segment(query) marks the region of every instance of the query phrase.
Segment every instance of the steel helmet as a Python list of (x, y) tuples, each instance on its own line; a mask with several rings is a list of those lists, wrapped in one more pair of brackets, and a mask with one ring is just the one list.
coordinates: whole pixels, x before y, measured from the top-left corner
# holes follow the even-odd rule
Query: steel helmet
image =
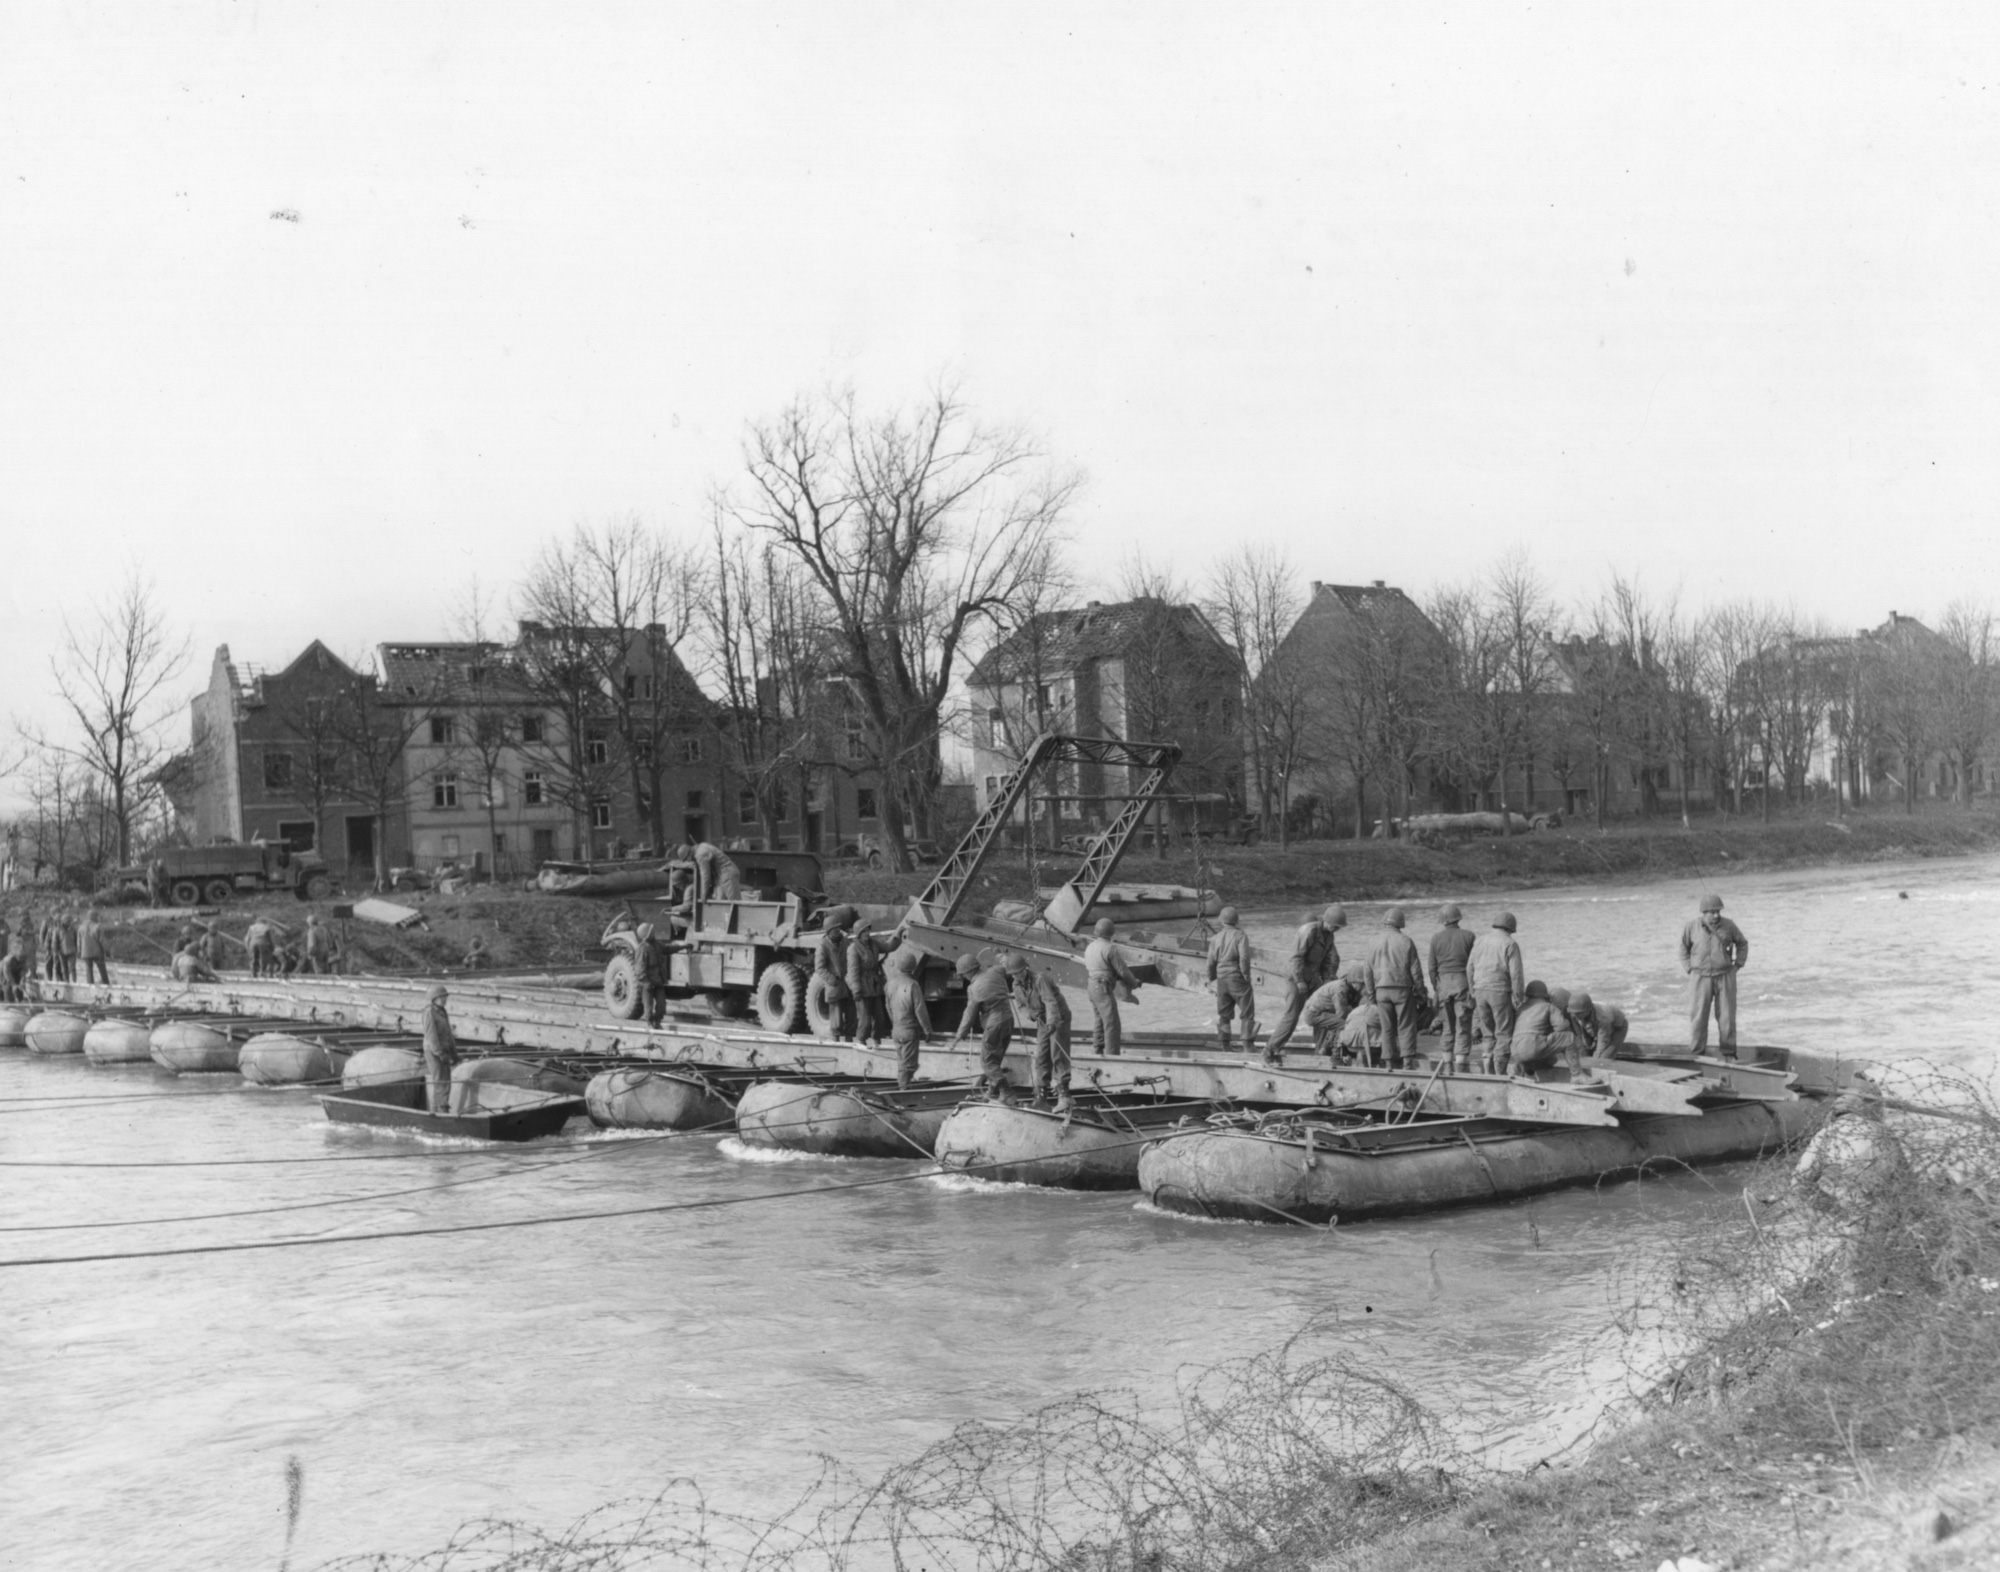
[(1568, 1002), (1568, 1012), (1574, 1015), (1585, 1015), (1594, 1009), (1594, 1002), (1587, 990), (1579, 989), (1570, 994)]
[(1700, 904), (1700, 909), (1702, 913), (1720, 912), (1723, 908), (1723, 902), (1721, 896), (1714, 894), (1710, 894), (1703, 897)]
[(1459, 922), (1463, 915), (1460, 907), (1455, 904), (1447, 904), (1440, 911), (1440, 919), (1447, 924)]
[(1386, 912), (1384, 918), (1385, 925), (1398, 929), (1404, 928), (1406, 921), (1406, 914), (1400, 906), (1392, 906)]
[(1546, 1000), (1550, 997), (1548, 988), (1543, 981), (1538, 979), (1527, 982), (1524, 991), (1524, 996), (1528, 998)]
[(1347, 916), (1343, 906), (1336, 903), (1328, 905), (1321, 914), (1320, 919), (1323, 924), (1331, 928), (1338, 928), (1347, 925)]
[(1558, 986), (1547, 989), (1547, 996), (1550, 1002), (1557, 1010), (1567, 1013), (1571, 1003), (1571, 995), (1567, 989)]
[(1111, 938), (1115, 934), (1116, 926), (1113, 920), (1107, 917), (1099, 919), (1094, 926), (1094, 931), (1097, 937), (1107, 939)]
[(1512, 933), (1517, 930), (1517, 922), (1513, 913), (1503, 911), (1492, 921), (1492, 926)]
[(971, 954), (961, 955), (956, 964), (955, 968), (959, 975), (968, 978), (975, 975), (980, 969), (980, 963), (977, 957)]
[(1236, 926), (1239, 920), (1237, 910), (1232, 906), (1224, 906), (1219, 913), (1219, 920), (1226, 926)]
[(434, 985), (430, 990), (428, 997), (431, 1002), (440, 1002), (447, 998), (448, 994), (446, 987), (441, 985)]
[(1006, 970), (1010, 973), (1018, 975), (1029, 973), (1030, 968), (1029, 962), (1026, 955), (1018, 951), (1010, 951), (1006, 956), (1003, 963)]

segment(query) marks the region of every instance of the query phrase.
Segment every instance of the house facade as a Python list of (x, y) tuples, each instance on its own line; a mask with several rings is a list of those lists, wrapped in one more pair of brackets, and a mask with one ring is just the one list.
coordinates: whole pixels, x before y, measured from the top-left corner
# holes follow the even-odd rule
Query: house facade
[[(1045, 732), (1177, 744), (1183, 753), (1170, 785), (1170, 815), (1176, 822), (1214, 824), (1240, 811), (1245, 795), (1241, 667), (1238, 655), (1197, 608), (1144, 596), (1118, 603), (1091, 602), (1082, 607), (1036, 614), (987, 652), (971, 671), (973, 783), (979, 809), (988, 804), (1036, 736)], [(1017, 810), (1017, 824), (1033, 816), (1050, 827), (1052, 839), (1093, 832), (1115, 815), (1143, 772), (1119, 766), (1059, 765), (1052, 788)]]
[(387, 836), (392, 854), (408, 842), (408, 818), (392, 811), (386, 824), (357, 794), (339, 784), (334, 759), (338, 714), (343, 708), (375, 701), (375, 676), (357, 670), (315, 639), (286, 666), (276, 671), (234, 661), (227, 644), (216, 650), (206, 687), (190, 702), (190, 745), (176, 802), (183, 828), (195, 844), (261, 839), (319, 852), (333, 868), (363, 874), (372, 868), (378, 836)]

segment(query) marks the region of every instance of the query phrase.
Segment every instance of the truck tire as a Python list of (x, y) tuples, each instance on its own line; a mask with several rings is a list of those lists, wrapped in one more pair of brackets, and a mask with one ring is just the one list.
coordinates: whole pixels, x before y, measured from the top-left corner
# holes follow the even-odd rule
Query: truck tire
[(309, 877), (299, 889), (300, 899), (317, 902), (329, 899), (333, 891), (331, 876), (325, 873), (315, 873)]
[(839, 1001), (831, 996), (833, 981), (825, 975), (815, 972), (807, 982), (805, 1012), (806, 1023), (815, 1037), (827, 1041), (837, 1040), (839, 1023)]
[(731, 1021), (743, 1019), (749, 1014), (751, 1003), (748, 991), (739, 989), (709, 991), (701, 996), (709, 1013), (714, 1019)]
[(604, 968), (603, 995), (607, 1010), (614, 1019), (628, 1020), (637, 1019), (642, 1012), (643, 1004), (635, 960), (631, 953), (620, 953), (613, 956)]
[(169, 897), (173, 905), (184, 907), (192, 907), (200, 904), (201, 888), (197, 881), (190, 879), (174, 880), (169, 889)]
[(234, 892), (233, 885), (228, 881), (220, 878), (207, 881), (204, 887), (203, 894), (207, 904), (219, 906), (226, 904), (231, 900)]
[(764, 968), (756, 987), (756, 1008), (759, 1022), (766, 1030), (783, 1033), (797, 1033), (803, 1029), (806, 994), (806, 976), (799, 966), (785, 961), (773, 961)]

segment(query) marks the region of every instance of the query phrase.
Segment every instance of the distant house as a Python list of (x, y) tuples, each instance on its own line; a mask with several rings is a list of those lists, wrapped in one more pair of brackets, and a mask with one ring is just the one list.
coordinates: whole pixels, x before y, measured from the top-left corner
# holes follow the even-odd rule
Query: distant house
[(407, 843), (407, 819), (394, 814), (386, 827), (354, 792), (333, 785), (327, 718), (333, 705), (373, 701), (374, 674), (358, 672), (315, 638), (288, 665), (275, 671), (234, 661), (226, 644), (216, 650), (206, 688), (191, 702), (190, 745), (175, 798), (181, 824), (195, 842), (267, 840), (320, 851), (332, 866), (365, 874), (372, 866), (378, 836), (387, 835), (392, 852)]
[(1442, 670), (1443, 636), (1403, 590), (1377, 579), (1365, 585), (1312, 581), (1307, 604), (1258, 679), (1268, 687), (1260, 697), (1259, 713), (1280, 716), (1280, 745), (1299, 755), (1286, 794), (1309, 799), (1328, 823), (1345, 816), (1360, 824), (1369, 817), (1371, 800), (1400, 813), (1410, 793), (1426, 794), (1429, 780), (1396, 780), (1403, 767), (1383, 762), (1401, 740), (1412, 744), (1403, 765), (1420, 768), (1420, 751), (1397, 730), (1403, 717), (1433, 701)]
[[(1036, 614), (987, 652), (969, 674), (975, 785), (983, 808), (1037, 734), (1048, 732), (1177, 744), (1184, 752), (1171, 784), (1178, 820), (1216, 807), (1225, 815), (1240, 809), (1244, 796), (1241, 669), (1239, 656), (1196, 607), (1140, 596), (1128, 601)], [(1033, 811), (1076, 833), (1100, 826), (1137, 784), (1122, 768), (1064, 766), (1052, 794), (1035, 802)]]
[(506, 877), (533, 871), (543, 861), (575, 857), (576, 844), (568, 808), (547, 789), (546, 777), (536, 768), (534, 751), (556, 725), (501, 644), (461, 643), (382, 643), (376, 651), (383, 705), (417, 712), (404, 721), (409, 864), (426, 870), (451, 861)]

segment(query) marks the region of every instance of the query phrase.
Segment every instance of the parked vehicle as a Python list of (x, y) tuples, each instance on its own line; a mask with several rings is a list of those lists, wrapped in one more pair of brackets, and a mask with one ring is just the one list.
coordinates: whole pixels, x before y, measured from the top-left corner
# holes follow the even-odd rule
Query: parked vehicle
[[(246, 843), (221, 843), (196, 847), (169, 847), (158, 854), (164, 865), (167, 897), (175, 906), (222, 905), (238, 894), (290, 889), (300, 900), (325, 900), (335, 892), (335, 882), (327, 864), (317, 853), (294, 851), (288, 844), (257, 841)], [(146, 886), (149, 878), (146, 865), (116, 870), (115, 881)]]

